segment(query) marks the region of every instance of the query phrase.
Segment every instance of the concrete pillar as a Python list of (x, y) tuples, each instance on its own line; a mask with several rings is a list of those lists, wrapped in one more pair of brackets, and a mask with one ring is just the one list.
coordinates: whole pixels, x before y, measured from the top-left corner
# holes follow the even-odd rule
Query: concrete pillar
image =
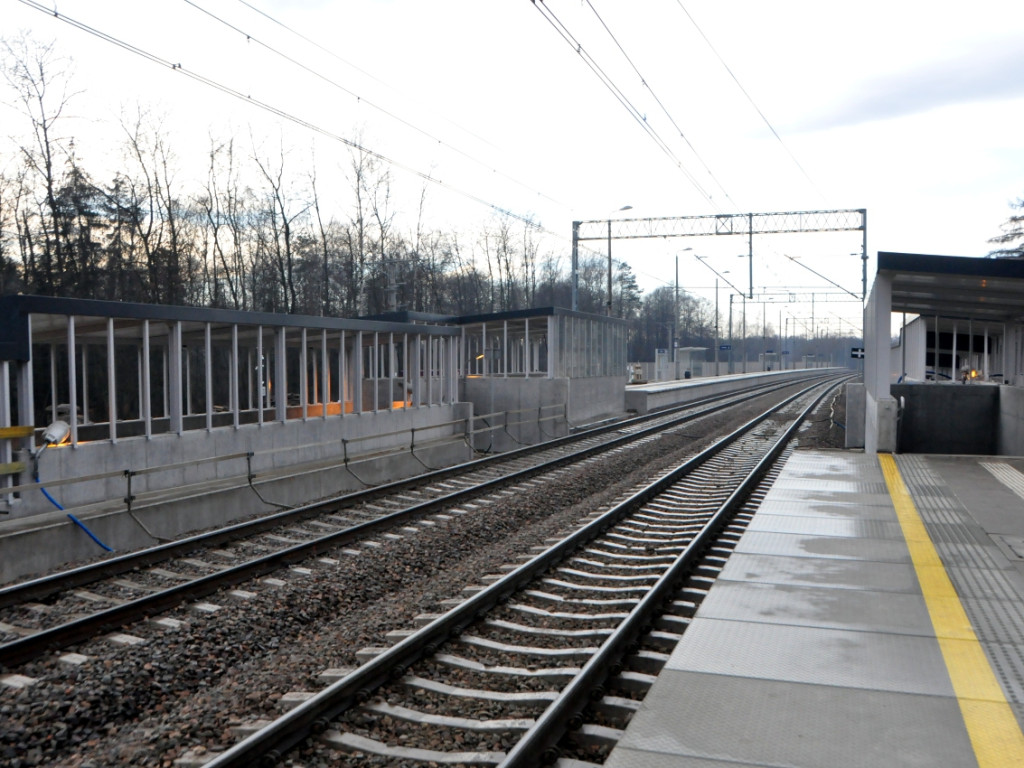
[(880, 272), (876, 277), (865, 310), (864, 326), (865, 334), (865, 453), (892, 452), (896, 450), (896, 426), (897, 412), (896, 403), (890, 393), (890, 350), (891, 278)]
[(31, 322), (27, 322), (27, 327), (29, 356), (28, 360), (17, 362), (18, 417), (18, 425), (27, 426), (35, 425), (34, 386), (31, 355), (32, 344), (31, 333)]
[[(168, 370), (169, 361), (168, 360), (169, 350), (167, 345), (170, 341), (168, 338), (168, 342), (164, 346), (161, 353), (162, 397), (162, 403), (163, 407), (161, 416), (165, 418), (169, 416)], [(170, 332), (168, 329), (168, 336), (169, 338)]]
[(394, 333), (389, 333), (387, 339), (387, 354), (384, 359), (384, 369), (387, 373), (388, 393), (385, 410), (394, 410), (395, 380), (395, 369), (396, 357), (394, 337)]
[(180, 435), (183, 431), (182, 396), (182, 323), (179, 321), (172, 324), (169, 329), (168, 355), (169, 359), (169, 379), (168, 383), (170, 428), (171, 433)]
[(145, 435), (147, 439), (152, 437), (151, 395), (150, 362), (150, 323), (148, 319), (143, 321), (142, 358), (140, 364), (140, 370), (142, 375), (141, 400), (141, 415), (144, 421)]
[(185, 398), (184, 411), (185, 415), (192, 415), (193, 411), (193, 397), (191, 368), (192, 352), (193, 348), (184, 346), (182, 355), (183, 359), (183, 372), (185, 383)]
[(353, 386), (353, 411), (356, 413), (362, 413), (363, 393), (363, 332), (359, 330), (356, 334), (352, 358), (353, 367), (350, 376)]
[[(7, 360), (0, 360), (0, 428), (12, 426), (10, 405), (12, 401), (10, 385), (9, 364)], [(11, 439), (0, 439), (0, 464), (11, 463), (13, 455)], [(0, 475), (0, 491), (6, 486), (14, 485), (14, 475)], [(1, 496), (0, 503), (5, 504), (10, 504), (11, 496)]]
[(275, 370), (272, 383), (275, 406), (275, 417), (277, 421), (285, 422), (287, 418), (287, 401), (288, 397), (287, 382), (286, 351), (286, 328), (282, 326), (275, 331), (275, 340), (276, 346), (274, 358), (274, 364)]
[(339, 388), (338, 386), (341, 415), (343, 418), (345, 414), (345, 403), (349, 396), (350, 390), (349, 388), (348, 365), (346, 343), (346, 332), (342, 330), (339, 336)]
[[(70, 426), (70, 441), (72, 446), (77, 446), (78, 440), (78, 421), (77, 414), (78, 410), (77, 385), (76, 338), (75, 329), (75, 319), (73, 315), (68, 317), (67, 324), (67, 364), (68, 368), (69, 406), (68, 422)], [(53, 420), (57, 418), (55, 410)]]
[(89, 378), (88, 374), (89, 368), (89, 344), (85, 342), (82, 347), (81, 354), (81, 359), (82, 401), (82, 423), (87, 424), (91, 423), (89, 407), (89, 389), (88, 384)]
[(371, 410), (375, 412), (379, 410), (379, 380), (380, 376), (379, 349), (379, 332), (374, 332), (373, 337), (373, 344), (371, 350), (371, 372), (370, 381), (372, 389), (372, 406)]
[(264, 419), (264, 409), (267, 404), (265, 394), (268, 391), (266, 379), (266, 372), (263, 342), (263, 326), (257, 326), (256, 369), (257, 373), (256, 382), (257, 420), (258, 425), (262, 426)]
[(413, 373), (412, 378), (412, 399), (415, 407), (419, 407), (421, 403), (422, 365), (422, 350), (423, 338), (421, 334), (416, 334), (414, 340), (412, 347), (412, 352), (411, 369)]
[(233, 426), (237, 429), (240, 424), (239, 368), (238, 325), (232, 323), (231, 332), (231, 357), (230, 392), (229, 400), (233, 416)]
[[(50, 404), (49, 423), (57, 419), (57, 408), (59, 397), (58, 392), (57, 369), (57, 344), (50, 344), (49, 348), (50, 352)], [(38, 426), (46, 427), (46, 423)]]
[(308, 416), (308, 393), (307, 389), (308, 385), (307, 370), (308, 363), (307, 348), (307, 330), (303, 327), (300, 334), (299, 378), (299, 400), (302, 420), (305, 421)]
[(327, 329), (321, 329), (321, 346), (320, 350), (321, 366), (321, 389), (320, 402), (322, 406), (322, 418), (326, 420), (328, 413), (328, 405), (331, 400), (330, 394), (329, 365), (329, 357), (327, 339)]
[(204, 332), (204, 351), (205, 387), (206, 428), (209, 432), (213, 427), (213, 385), (212, 362), (212, 331), (210, 322), (206, 322)]
[(108, 428), (109, 438), (112, 443), (117, 443), (117, 421), (118, 417), (117, 410), (116, 355), (114, 328), (114, 318), (107, 318), (106, 342), (107, 356), (107, 396)]
[(445, 357), (447, 379), (446, 384), (447, 397), (446, 402), (453, 403), (458, 401), (458, 383), (459, 361), (461, 353), (462, 341), (461, 337), (455, 336), (449, 336), (445, 338), (446, 359)]
[(555, 378), (555, 350), (558, 345), (559, 334), (558, 333), (558, 316), (553, 314), (547, 317), (547, 378)]

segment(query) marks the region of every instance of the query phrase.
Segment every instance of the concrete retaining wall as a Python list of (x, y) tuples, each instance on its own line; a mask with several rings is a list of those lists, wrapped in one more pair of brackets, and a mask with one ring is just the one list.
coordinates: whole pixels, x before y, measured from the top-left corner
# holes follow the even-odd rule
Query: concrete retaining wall
[[(145, 493), (246, 475), (246, 458), (223, 459), (232, 455), (253, 451), (252, 471), (257, 474), (273, 472), (314, 462), (338, 460), (346, 447), (352, 458), (409, 446), (413, 429), (420, 444), (466, 433), (469, 404), (457, 404), (295, 420), (190, 431), (182, 433), (120, 439), (116, 444), (105, 440), (50, 448), (40, 457), (40, 480), (67, 509), (122, 498), (127, 494), (123, 470), (137, 471), (170, 466), (174, 467), (133, 477), (132, 493)], [(8, 519), (48, 512), (54, 507), (39, 492), (28, 492), (11, 504)], [(111, 478), (57, 485), (46, 484), (67, 479), (99, 475), (113, 473)], [(31, 480), (22, 474), (20, 482), (27, 483)]]
[(846, 414), (845, 448), (863, 448), (865, 444), (866, 391), (863, 382), (850, 382), (844, 386), (846, 402), (845, 409)]
[[(250, 488), (244, 474), (161, 491), (139, 494), (129, 515), (120, 491), (105, 503), (88, 505), (71, 510), (98, 538), (117, 553), (153, 546), (160, 540), (254, 516), (273, 513), (285, 506), (296, 506), (425, 472), (429, 469), (453, 465), (469, 460), (473, 455), (463, 435), (452, 435), (444, 440), (420, 443), (412, 453), (408, 444), (389, 452), (361, 456), (346, 467), (335, 454), (330, 461), (311, 462), (259, 473)], [(89, 538), (88, 534), (51, 506), (51, 511), (0, 523), (0, 581), (6, 581), (102, 555), (104, 551)], [(468, 413), (468, 406), (462, 405), (458, 409)]]
[(992, 385), (927, 384), (891, 385), (891, 395), (898, 402), (901, 397), (905, 398), (905, 405), (898, 423), (898, 451), (910, 453), (974, 454), (993, 455), (997, 452), (997, 432), (1000, 419), (1000, 387)]
[(490, 414), (497, 414), (486, 421), (498, 425), (498, 429), (489, 429), (482, 419), (477, 418), (475, 424), (474, 447), (479, 450), (503, 451), (567, 434), (569, 427), (583, 425), (607, 418), (620, 417), (625, 413), (624, 397), (625, 376), (569, 379), (537, 377), (476, 377), (464, 379), (460, 398), (472, 402), (475, 415), (486, 417)]
[(999, 455), (1024, 456), (1024, 388), (1012, 386), (1000, 386), (999, 391), (999, 410), (997, 436), (997, 447)]
[(801, 369), (793, 370), (768, 372), (666, 382), (655, 384), (633, 385), (627, 388), (625, 396), (626, 409), (640, 415), (663, 408), (686, 403), (716, 394), (732, 392), (766, 382), (781, 382), (803, 378), (813, 375), (824, 375), (841, 369), (815, 369), (810, 371)]

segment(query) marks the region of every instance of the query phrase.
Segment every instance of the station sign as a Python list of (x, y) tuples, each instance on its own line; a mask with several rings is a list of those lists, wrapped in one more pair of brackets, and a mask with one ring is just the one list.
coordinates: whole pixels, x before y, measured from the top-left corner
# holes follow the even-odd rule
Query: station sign
[(723, 344), (719, 345), (719, 350), (722, 351), (728, 351), (732, 349), (732, 348), (731, 344)]

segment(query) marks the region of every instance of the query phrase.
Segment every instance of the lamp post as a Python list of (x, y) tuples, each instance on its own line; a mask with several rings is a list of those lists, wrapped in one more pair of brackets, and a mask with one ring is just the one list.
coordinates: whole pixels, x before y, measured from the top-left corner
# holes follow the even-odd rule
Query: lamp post
[[(607, 224), (608, 228), (607, 243), (608, 267), (607, 282), (607, 304), (606, 313), (609, 318), (612, 314), (613, 282), (613, 275), (612, 252), (611, 244), (612, 242), (612, 221), (609, 217)], [(632, 205), (624, 205), (615, 212), (627, 211), (632, 209)]]
[(729, 320), (728, 324), (729, 332), (729, 361), (728, 370), (729, 374), (734, 374), (733, 357), (733, 345), (734, 341), (733, 334), (733, 302), (735, 294), (730, 292), (729, 297)]
[(716, 276), (715, 287), (715, 329), (714, 352), (715, 376), (719, 376), (719, 281)]
[(742, 311), (743, 315), (742, 322), (743, 350), (743, 373), (747, 374), (747, 360), (748, 356), (747, 343), (746, 318), (746, 294), (743, 294), (743, 302)]
[[(676, 363), (676, 332), (678, 327), (679, 315), (679, 254), (677, 253), (675, 260), (675, 280), (673, 304), (673, 329), (671, 345), (671, 350), (672, 362)], [(679, 253), (692, 251), (692, 247), (688, 247), (681, 250)]]

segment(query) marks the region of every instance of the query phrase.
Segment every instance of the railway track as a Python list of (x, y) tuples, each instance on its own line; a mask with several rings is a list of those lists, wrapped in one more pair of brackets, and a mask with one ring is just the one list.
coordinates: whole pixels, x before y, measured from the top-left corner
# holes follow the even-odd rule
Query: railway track
[(196, 601), (223, 588), (239, 585), (282, 569), (404, 526), (437, 511), (468, 502), (500, 488), (616, 450), (781, 388), (776, 385), (707, 400), (534, 446), (335, 499), (290, 510), (0, 589), (0, 666), (11, 669), (45, 653), (74, 645), (144, 618), (160, 615), (187, 601)]
[(654, 679), (740, 535), (756, 493), (807, 414), (835, 384), (814, 384), (755, 418), (673, 470), (592, 517), (540, 553), (471, 589), (472, 595), (438, 616), (424, 616), (419, 627), (390, 647), (365, 650), (365, 663), (354, 670), (335, 672), (336, 680), (318, 693), (297, 696), (302, 703), (206, 763), (212, 768), (276, 764), (293, 749), (300, 750), (302, 765), (497, 765), (507, 768), (571, 763), (600, 764)]

